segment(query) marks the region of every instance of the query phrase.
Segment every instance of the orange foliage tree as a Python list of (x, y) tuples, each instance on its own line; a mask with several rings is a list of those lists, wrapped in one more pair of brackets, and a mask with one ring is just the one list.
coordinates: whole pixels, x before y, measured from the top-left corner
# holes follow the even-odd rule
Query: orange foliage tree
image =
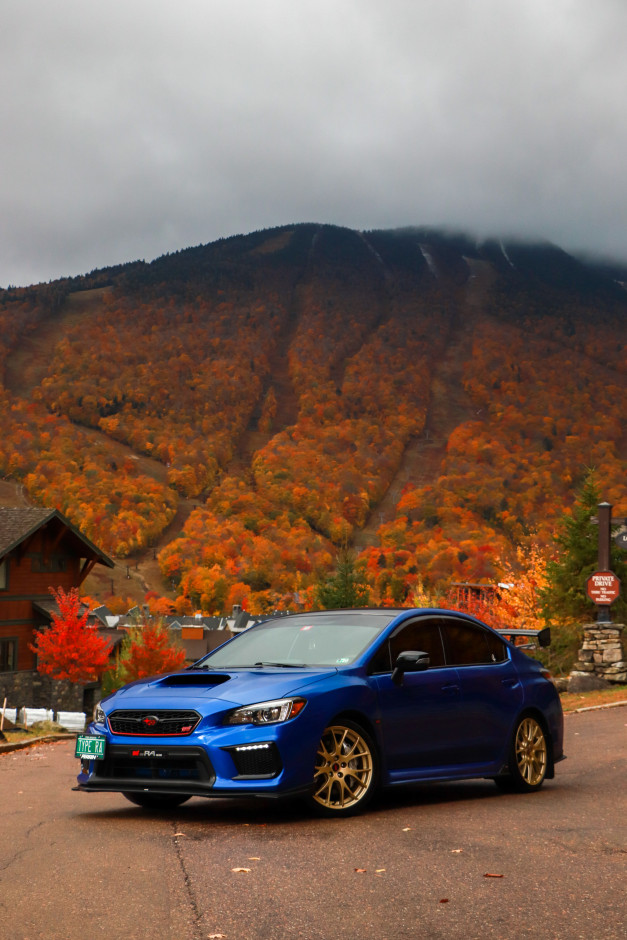
[(124, 683), (154, 675), (179, 670), (185, 662), (185, 651), (174, 644), (171, 633), (162, 621), (156, 619), (133, 628), (124, 642), (119, 664), (119, 673)]

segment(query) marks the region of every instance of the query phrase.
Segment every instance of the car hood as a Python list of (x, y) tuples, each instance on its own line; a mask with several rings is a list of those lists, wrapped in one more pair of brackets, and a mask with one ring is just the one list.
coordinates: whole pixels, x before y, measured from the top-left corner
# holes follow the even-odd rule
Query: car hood
[(302, 692), (308, 687), (336, 674), (336, 668), (308, 669), (273, 667), (260, 667), (212, 672), (192, 670), (139, 680), (119, 690), (103, 703), (107, 712), (112, 708), (136, 709), (153, 708), (179, 708), (183, 706), (202, 708), (203, 701), (211, 710), (211, 705), (246, 705), (275, 699)]

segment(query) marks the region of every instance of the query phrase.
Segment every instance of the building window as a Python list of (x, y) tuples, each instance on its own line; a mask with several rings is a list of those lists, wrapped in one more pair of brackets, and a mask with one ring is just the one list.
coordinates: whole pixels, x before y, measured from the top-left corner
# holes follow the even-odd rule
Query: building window
[(0, 562), (0, 591), (7, 590), (8, 582), (8, 562), (4, 560)]
[(31, 571), (35, 573), (53, 573), (64, 572), (67, 567), (67, 557), (59, 555), (51, 555), (44, 558), (43, 554), (34, 552), (31, 556)]
[(17, 669), (17, 654), (18, 642), (17, 638), (0, 638), (0, 673), (14, 671)]

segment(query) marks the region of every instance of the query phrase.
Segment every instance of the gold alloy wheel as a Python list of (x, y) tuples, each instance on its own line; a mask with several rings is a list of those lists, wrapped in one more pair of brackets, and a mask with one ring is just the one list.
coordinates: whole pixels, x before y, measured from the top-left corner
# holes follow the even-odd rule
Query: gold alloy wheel
[(522, 780), (529, 786), (538, 786), (543, 780), (546, 774), (548, 749), (545, 735), (539, 723), (533, 717), (526, 717), (520, 723), (516, 734), (515, 745), (515, 755), (518, 768)]
[(373, 781), (373, 758), (369, 745), (358, 731), (345, 725), (336, 725), (328, 727), (323, 735), (318, 749), (315, 768), (313, 797), (314, 801), (327, 809), (336, 810), (345, 810), (358, 804), (367, 793)]

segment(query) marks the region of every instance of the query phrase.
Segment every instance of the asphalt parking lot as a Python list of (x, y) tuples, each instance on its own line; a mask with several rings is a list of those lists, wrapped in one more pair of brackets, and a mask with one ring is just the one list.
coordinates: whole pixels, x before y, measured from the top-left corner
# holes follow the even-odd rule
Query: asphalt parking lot
[(84, 794), (71, 791), (77, 766), (71, 740), (46, 744), (0, 755), (0, 788), (3, 812), (0, 852), (0, 919), (3, 940), (69, 940), (100, 937), (194, 940), (256, 940), (396, 938), (551, 938), (555, 940), (623, 940), (627, 918), (627, 706), (566, 716), (566, 761), (558, 765), (556, 778), (535, 795), (504, 795), (489, 781), (421, 786), (385, 792), (366, 815), (345, 821), (312, 819), (298, 803), (206, 801), (196, 798), (169, 814), (146, 813), (115, 794)]

